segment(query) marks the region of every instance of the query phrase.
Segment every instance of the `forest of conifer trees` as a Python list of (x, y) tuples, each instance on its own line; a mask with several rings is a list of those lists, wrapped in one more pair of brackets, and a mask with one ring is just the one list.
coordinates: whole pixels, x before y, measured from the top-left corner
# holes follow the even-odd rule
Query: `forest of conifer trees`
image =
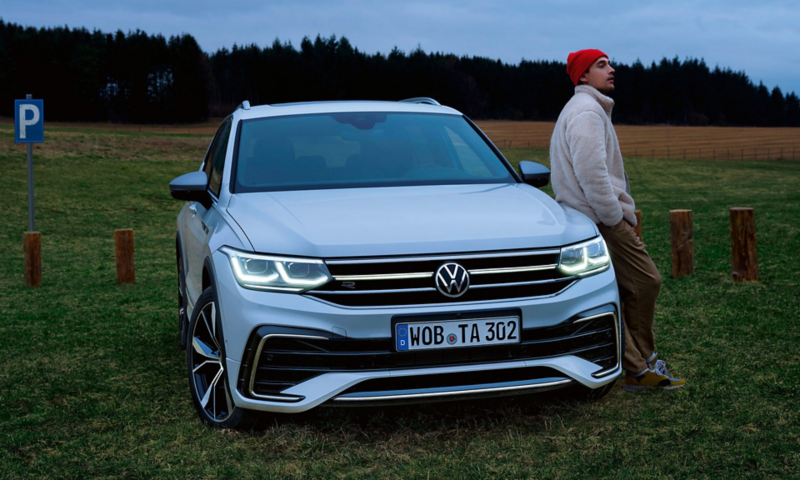
[[(25, 27), (0, 20), (0, 116), (13, 116), (13, 100), (30, 93), (45, 100), (48, 120), (153, 123), (196, 122), (228, 113), (245, 98), (254, 105), (317, 100), (393, 100), (428, 95), (477, 119), (553, 120), (574, 91), (563, 62), (523, 60), (516, 65), (486, 58), (427, 52), (419, 48), (406, 54), (396, 48), (388, 53), (367, 54), (352, 45), (345, 37), (304, 38), (298, 47), (278, 40), (264, 48), (255, 45), (226, 47), (208, 55), (189, 34), (168, 38), (139, 31), (110, 33), (70, 27), (42, 28)], [(753, 84), (745, 73), (717, 67), (711, 69), (702, 59), (663, 59), (657, 63), (617, 64), (614, 119), (616, 123), (648, 124), (766, 126), (800, 126), (800, 100), (795, 93)]]

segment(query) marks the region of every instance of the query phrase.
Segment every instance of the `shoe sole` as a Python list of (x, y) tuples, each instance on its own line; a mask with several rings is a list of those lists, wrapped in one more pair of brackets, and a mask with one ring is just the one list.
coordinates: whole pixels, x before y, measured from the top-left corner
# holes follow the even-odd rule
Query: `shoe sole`
[(670, 390), (680, 388), (686, 385), (677, 385), (665, 387), (651, 386), (644, 386), (624, 385), (622, 390), (629, 392), (638, 392), (644, 390)]

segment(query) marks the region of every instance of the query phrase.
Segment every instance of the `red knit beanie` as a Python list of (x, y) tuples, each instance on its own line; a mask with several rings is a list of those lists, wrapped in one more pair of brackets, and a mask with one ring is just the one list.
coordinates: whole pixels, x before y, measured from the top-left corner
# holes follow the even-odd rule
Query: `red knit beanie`
[(575, 52), (569, 54), (567, 64), (567, 72), (575, 86), (579, 85), (580, 78), (598, 58), (604, 57), (608, 57), (606, 54), (599, 50), (593, 49), (586, 49)]

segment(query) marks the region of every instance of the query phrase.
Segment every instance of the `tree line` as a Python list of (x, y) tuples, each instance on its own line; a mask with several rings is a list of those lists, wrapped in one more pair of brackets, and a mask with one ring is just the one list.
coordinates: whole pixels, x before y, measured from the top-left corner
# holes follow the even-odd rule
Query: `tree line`
[[(27, 93), (46, 100), (47, 117), (52, 120), (154, 123), (195, 122), (230, 113), (243, 99), (254, 105), (319, 100), (400, 99), (418, 96), (430, 96), (477, 119), (554, 120), (574, 91), (563, 62), (522, 60), (518, 65), (485, 58), (424, 51), (419, 47), (408, 54), (396, 48), (387, 54), (361, 52), (344, 37), (304, 38), (298, 48), (276, 39), (271, 46), (232, 46), (207, 55), (189, 33), (168, 38), (139, 31), (108, 33), (77, 28), (27, 28), (0, 20), (0, 115), (13, 116), (13, 100)], [(709, 67), (702, 59), (663, 59), (657, 63), (616, 64), (615, 122), (633, 124), (668, 123), (682, 125), (800, 126), (800, 100), (794, 92), (784, 94), (777, 86), (770, 90), (762, 84), (755, 85), (744, 72)]]

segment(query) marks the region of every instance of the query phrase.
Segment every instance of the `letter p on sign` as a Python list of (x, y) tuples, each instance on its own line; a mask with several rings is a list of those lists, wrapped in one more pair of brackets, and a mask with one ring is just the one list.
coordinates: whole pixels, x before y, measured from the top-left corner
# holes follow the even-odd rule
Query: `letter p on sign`
[(15, 100), (15, 143), (43, 143), (44, 139), (43, 100), (25, 99), (27, 100)]

